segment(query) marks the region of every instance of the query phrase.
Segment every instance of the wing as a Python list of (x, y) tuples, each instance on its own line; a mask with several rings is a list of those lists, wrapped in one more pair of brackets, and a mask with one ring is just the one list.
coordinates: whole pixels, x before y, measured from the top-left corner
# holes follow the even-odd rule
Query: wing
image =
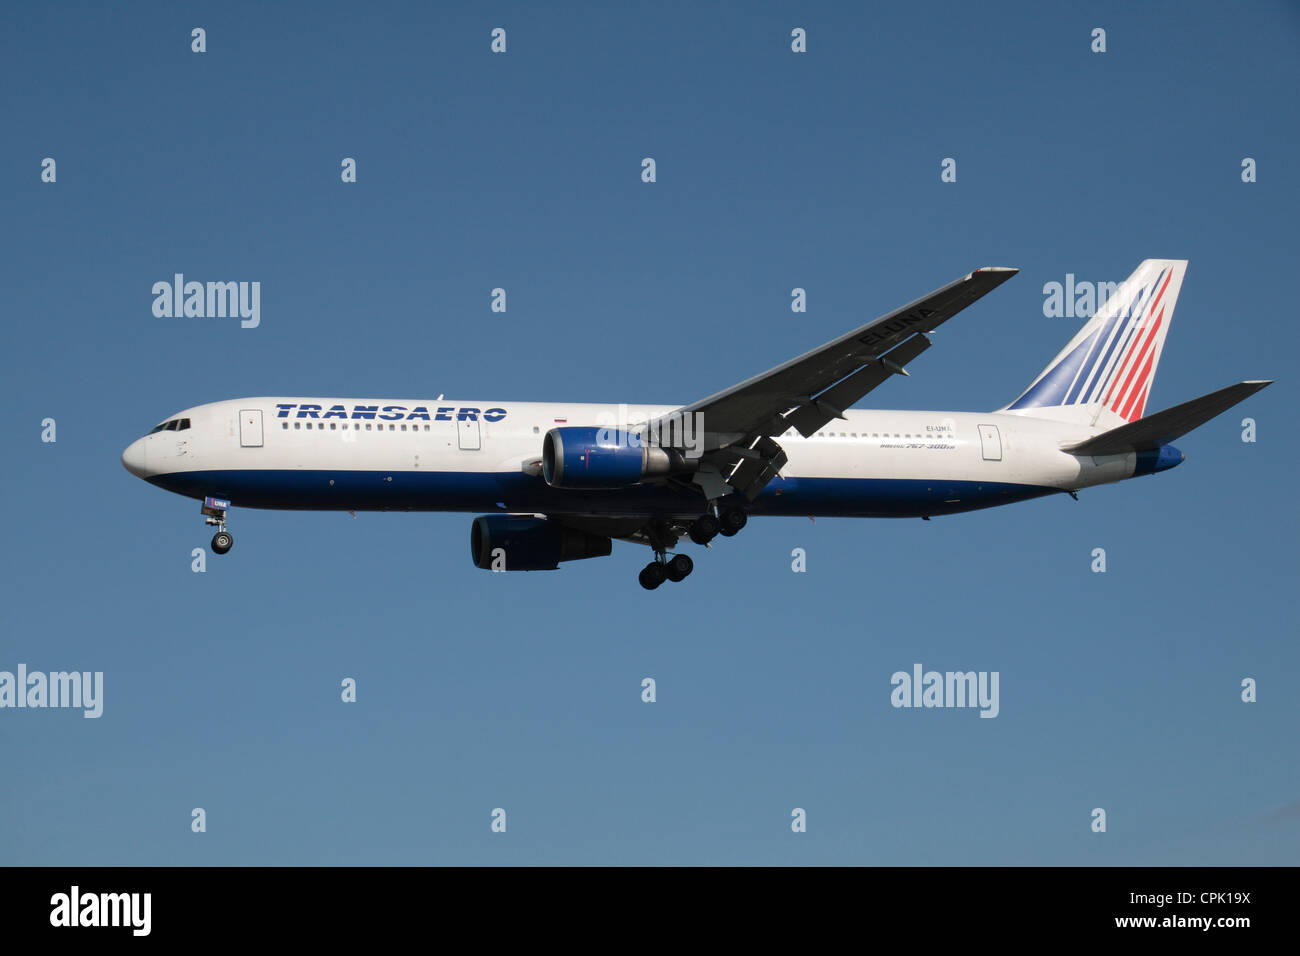
[(787, 457), (773, 439), (793, 427), (807, 438), (894, 374), (907, 374), (904, 366), (930, 346), (929, 332), (1016, 274), (1016, 268), (981, 268), (909, 304), (750, 379), (677, 410), (651, 424), (654, 434), (669, 436), (661, 443), (672, 446), (686, 415), (702, 424), (704, 461), (730, 488), (753, 499), (782, 468)]

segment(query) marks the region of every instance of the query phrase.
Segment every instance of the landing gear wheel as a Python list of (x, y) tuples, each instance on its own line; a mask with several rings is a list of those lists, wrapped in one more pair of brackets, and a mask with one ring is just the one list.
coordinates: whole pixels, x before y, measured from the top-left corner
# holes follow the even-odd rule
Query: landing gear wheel
[(731, 537), (744, 528), (747, 522), (747, 514), (739, 508), (729, 508), (721, 512), (720, 517), (721, 526), (720, 533), (724, 536)]
[(217, 532), (212, 539), (211, 546), (214, 553), (219, 554), (225, 554), (233, 547), (233, 536), (228, 532), (223, 530)]
[(665, 570), (667, 579), (673, 582), (679, 582), (689, 575), (693, 570), (693, 561), (687, 554), (677, 554), (665, 564)]
[(649, 563), (640, 573), (638, 580), (642, 587), (648, 590), (653, 590), (660, 586), (668, 576), (664, 565), (657, 561)]
[(695, 544), (706, 545), (719, 533), (721, 526), (718, 518), (711, 514), (706, 513), (695, 520), (688, 529), (688, 535)]

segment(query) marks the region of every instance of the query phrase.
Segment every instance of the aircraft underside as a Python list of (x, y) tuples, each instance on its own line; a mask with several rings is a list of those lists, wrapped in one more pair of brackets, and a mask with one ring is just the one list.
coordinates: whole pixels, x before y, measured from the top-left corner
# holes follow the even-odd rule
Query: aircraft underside
[[(694, 519), (709, 510), (709, 502), (698, 486), (685, 483), (644, 484), (622, 489), (577, 492), (551, 487), (539, 476), (499, 473), (248, 470), (184, 472), (150, 477), (151, 484), (198, 500), (213, 495), (230, 500), (235, 507), (287, 510), (487, 512), (616, 517), (647, 521), (653, 518)], [(922, 517), (960, 513), (1029, 499), (1057, 492), (1057, 488), (996, 482), (884, 478), (790, 478), (776, 480), (745, 508), (750, 515), (769, 516), (866, 517)]]

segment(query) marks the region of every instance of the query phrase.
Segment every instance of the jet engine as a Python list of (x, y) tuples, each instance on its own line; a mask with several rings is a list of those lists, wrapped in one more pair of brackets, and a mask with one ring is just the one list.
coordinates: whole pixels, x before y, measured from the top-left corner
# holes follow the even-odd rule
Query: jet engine
[(594, 427), (564, 427), (551, 429), (545, 436), (543, 446), (543, 475), (549, 486), (568, 489), (612, 489), (630, 486), (648, 478), (695, 471), (699, 462), (687, 458), (678, 450), (645, 444), (639, 434), (617, 429)]
[(613, 539), (565, 527), (545, 517), (502, 515), (484, 515), (474, 519), (471, 531), (471, 556), (476, 567), (492, 570), (524, 571), (557, 569), (560, 562), (611, 555)]

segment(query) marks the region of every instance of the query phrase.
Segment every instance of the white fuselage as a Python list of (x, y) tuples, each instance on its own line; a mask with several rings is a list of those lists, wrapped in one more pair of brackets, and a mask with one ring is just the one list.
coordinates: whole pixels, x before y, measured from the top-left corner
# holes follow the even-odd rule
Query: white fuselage
[[(218, 402), (194, 407), (171, 417), (189, 427), (156, 431), (132, 443), (122, 457), (128, 470), (160, 486), (191, 497), (220, 496), (238, 506), (291, 509), (477, 511), (608, 515), (660, 514), (687, 517), (701, 513), (709, 500), (689, 479), (672, 487), (645, 483), (622, 489), (590, 491), (550, 488), (539, 471), (544, 437), (552, 428), (645, 422), (679, 407), (472, 401), (263, 397)], [(1092, 427), (1004, 413), (850, 410), (807, 439), (793, 431), (775, 437), (789, 458), (781, 472), (750, 505), (751, 513), (844, 516), (924, 516), (968, 510), (1125, 479), (1135, 474), (1135, 454), (1079, 458), (1060, 449), (1096, 433)]]

